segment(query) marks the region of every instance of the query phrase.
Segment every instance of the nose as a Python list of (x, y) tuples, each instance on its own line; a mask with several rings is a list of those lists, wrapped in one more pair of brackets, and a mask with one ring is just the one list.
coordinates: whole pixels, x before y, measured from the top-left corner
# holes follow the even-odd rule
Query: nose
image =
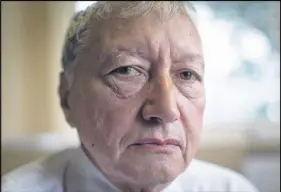
[(162, 122), (163, 123), (170, 123), (175, 121), (179, 119), (180, 115), (177, 105), (176, 97), (175, 92), (172, 81), (169, 75), (163, 75), (157, 79), (155, 83), (152, 83), (151, 88), (148, 95), (147, 96), (148, 98), (144, 105), (142, 110), (142, 114), (143, 118), (147, 121), (157, 119), (157, 120)]

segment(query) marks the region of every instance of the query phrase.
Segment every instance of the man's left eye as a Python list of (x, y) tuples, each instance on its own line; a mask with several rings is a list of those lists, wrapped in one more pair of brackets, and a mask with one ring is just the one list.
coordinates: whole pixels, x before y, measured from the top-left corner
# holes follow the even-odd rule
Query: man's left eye
[(193, 72), (189, 71), (185, 71), (180, 73), (180, 78), (184, 80), (196, 80), (197, 78), (195, 74)]

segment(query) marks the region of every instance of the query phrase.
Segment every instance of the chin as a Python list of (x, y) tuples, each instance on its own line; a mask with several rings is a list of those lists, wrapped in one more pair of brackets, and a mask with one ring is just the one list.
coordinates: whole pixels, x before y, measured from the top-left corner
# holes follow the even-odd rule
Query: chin
[(124, 175), (131, 180), (132, 183), (147, 185), (159, 184), (163, 184), (168, 183), (172, 181), (184, 171), (186, 166), (183, 159), (179, 157), (159, 156), (155, 157), (148, 157), (138, 158), (134, 160), (132, 159), (129, 161), (124, 162), (124, 164), (121, 168)]

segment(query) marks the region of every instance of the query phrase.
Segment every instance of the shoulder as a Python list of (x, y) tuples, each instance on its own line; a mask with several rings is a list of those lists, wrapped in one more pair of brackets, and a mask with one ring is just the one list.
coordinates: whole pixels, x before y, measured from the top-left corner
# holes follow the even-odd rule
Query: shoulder
[(38, 160), (22, 166), (6, 174), (1, 178), (2, 190), (4, 192), (30, 192), (28, 191), (46, 192), (52, 191), (61, 192), (62, 190), (62, 177), (64, 170), (64, 168), (67, 162), (67, 159), (74, 149), (68, 149), (63, 151), (47, 157), (43, 159)]
[(257, 192), (258, 190), (242, 175), (236, 172), (221, 166), (211, 163), (198, 160), (193, 160), (190, 164), (188, 168), (184, 173), (180, 175), (179, 180), (183, 188), (187, 188), (192, 191), (214, 191), (221, 192), (225, 191), (234, 192)]
[(3, 176), (1, 179), (2, 188), (3, 192), (23, 192), (32, 191), (45, 192), (49, 191), (56, 187), (58, 187), (56, 182), (54, 181), (53, 180), (52, 176), (48, 174), (41, 165), (36, 162), (34, 162), (29, 164), (22, 166)]

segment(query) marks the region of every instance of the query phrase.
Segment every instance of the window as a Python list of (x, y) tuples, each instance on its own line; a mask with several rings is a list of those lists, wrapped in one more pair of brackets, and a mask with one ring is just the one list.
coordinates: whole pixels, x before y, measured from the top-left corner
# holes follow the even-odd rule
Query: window
[(234, 122), (249, 123), (257, 122), (261, 120), (271, 123), (280, 123), (280, 56), (278, 44), (278, 37), (280, 32), (278, 24), (277, 16), (276, 2), (214, 2), (196, 2), (195, 4), (199, 17), (199, 31), (201, 34), (206, 62), (206, 86), (207, 102), (205, 119), (207, 124), (218, 123), (230, 123)]
[(97, 1), (77, 1), (76, 3), (75, 10), (76, 12), (82, 10), (86, 9), (88, 6), (96, 2)]

